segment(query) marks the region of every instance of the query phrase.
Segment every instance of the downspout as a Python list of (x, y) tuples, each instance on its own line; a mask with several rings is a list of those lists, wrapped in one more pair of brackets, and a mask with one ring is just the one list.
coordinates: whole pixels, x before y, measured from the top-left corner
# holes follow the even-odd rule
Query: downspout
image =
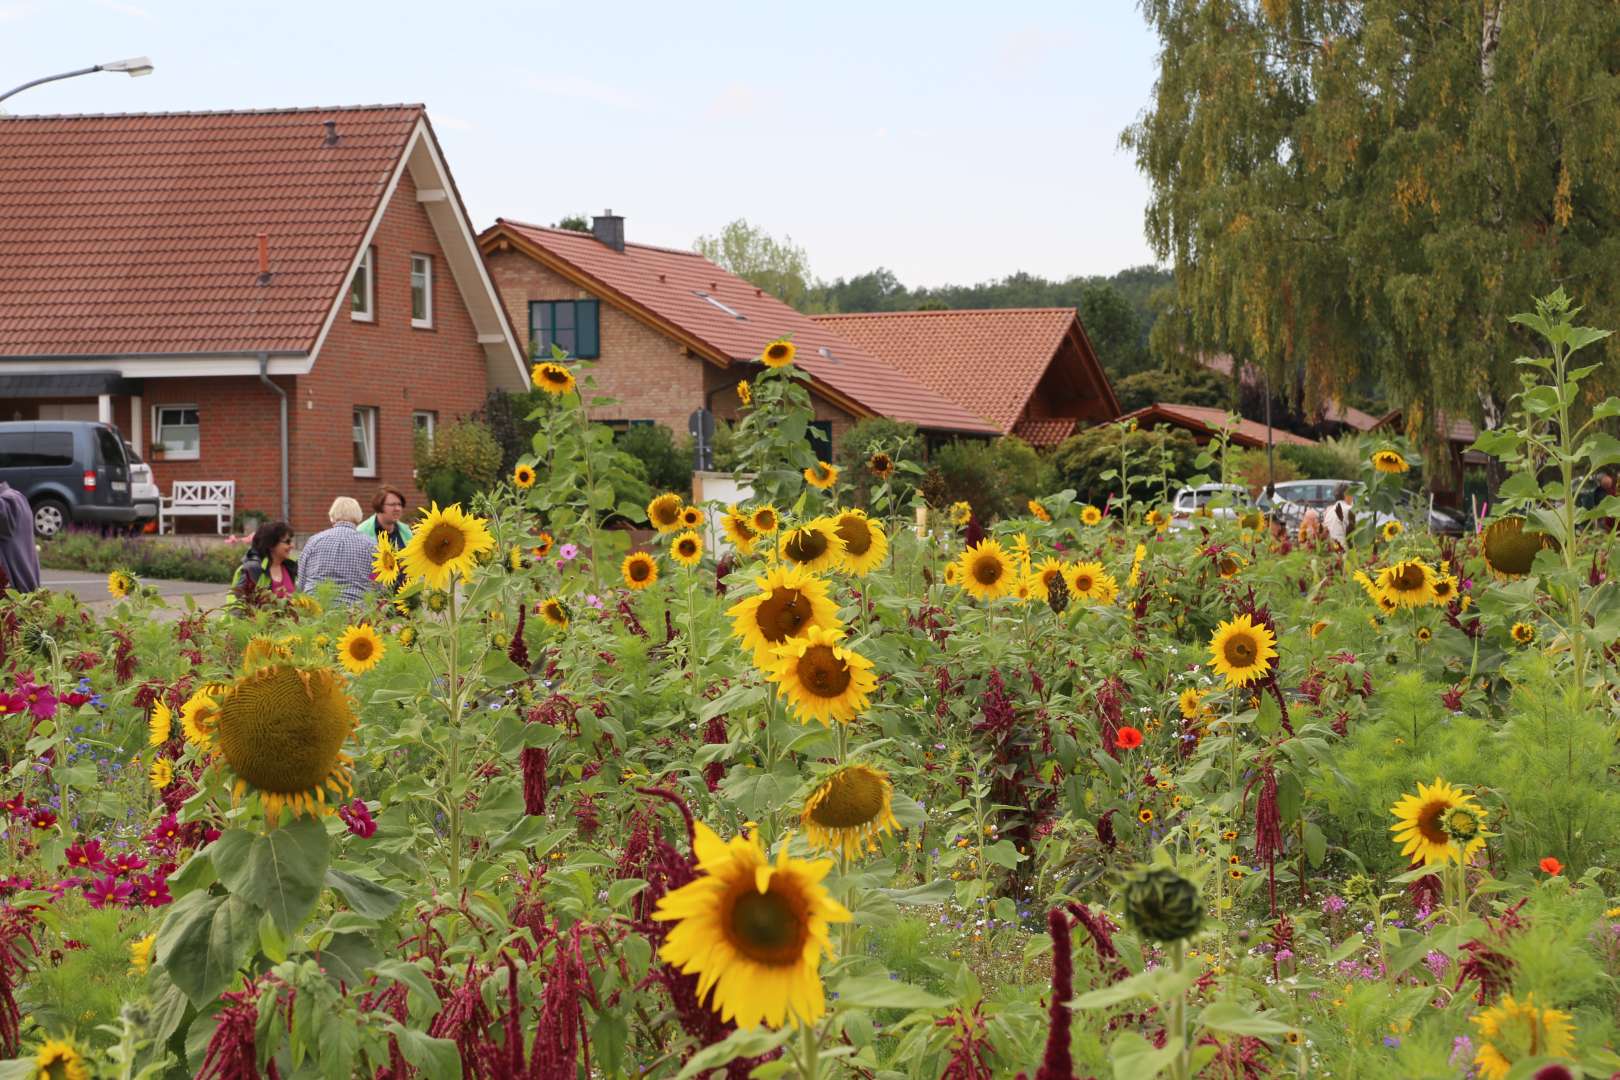
[(261, 350), (259, 356), (259, 380), (279, 396), (280, 499), (281, 503), (280, 521), (289, 521), (289, 441), (288, 418), (288, 396), (285, 390), (276, 385), (268, 376), (269, 353)]

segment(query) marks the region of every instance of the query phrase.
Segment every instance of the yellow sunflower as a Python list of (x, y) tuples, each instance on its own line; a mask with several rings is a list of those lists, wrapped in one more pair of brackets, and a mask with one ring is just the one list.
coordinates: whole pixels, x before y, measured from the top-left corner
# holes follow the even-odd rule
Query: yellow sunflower
[(344, 668), (352, 674), (360, 674), (368, 671), (379, 663), (385, 651), (385, 646), (371, 625), (363, 623), (349, 626), (339, 640), (337, 646), (338, 659)]
[(1536, 631), (1533, 625), (1523, 622), (1515, 622), (1512, 626), (1510, 632), (1512, 638), (1518, 645), (1527, 645), (1534, 642), (1536, 635)]
[(818, 489), (824, 490), (831, 489), (837, 482), (839, 471), (837, 467), (825, 461), (819, 461), (813, 466), (803, 469), (803, 476), (810, 485)]
[(392, 586), (398, 579), (402, 571), (396, 552), (386, 534), (379, 532), (372, 561), (372, 572), (377, 581), (385, 586)]
[(531, 378), (533, 385), (554, 396), (561, 396), (575, 389), (575, 378), (569, 369), (561, 364), (550, 361), (536, 364), (531, 369)]
[(808, 571), (817, 572), (828, 569), (840, 563), (843, 557), (843, 540), (831, 518), (817, 518), (795, 529), (782, 533), (779, 542), (779, 552), (781, 556)]
[(682, 508), (679, 519), (679, 527), (689, 530), (695, 530), (706, 524), (706, 514), (699, 506), (689, 505)]
[(793, 637), (774, 649), (768, 675), (802, 721), (816, 720), (828, 725), (832, 721), (849, 722), (865, 708), (876, 685), (870, 660), (840, 644), (843, 634), (841, 629), (813, 626), (802, 635)]
[(171, 783), (173, 778), (173, 771), (172, 764), (168, 758), (159, 757), (154, 761), (149, 770), (148, 775), (149, 783), (154, 790), (161, 791)]
[(480, 556), (491, 551), (495, 545), (485, 519), (465, 514), (458, 503), (440, 509), (435, 502), (429, 510), (424, 510), (411, 540), (399, 556), (411, 580), (422, 580), (433, 589), (446, 589), (454, 577), (469, 578)]
[(888, 541), (881, 524), (868, 518), (863, 510), (851, 508), (839, 512), (832, 520), (834, 530), (842, 542), (841, 564), (847, 572), (857, 577), (863, 577), (872, 569), (882, 564), (888, 552)]
[(1203, 710), (1203, 693), (1194, 688), (1189, 688), (1181, 692), (1178, 699), (1178, 708), (1183, 718), (1187, 720), (1196, 720), (1201, 714)]
[(831, 897), (821, 882), (834, 865), (831, 860), (801, 860), (790, 857), (786, 841), (780, 845), (776, 862), (771, 864), (755, 833), (726, 842), (701, 821), (694, 826), (694, 847), (700, 877), (661, 898), (652, 918), (675, 923), (658, 955), (683, 973), (698, 975), (697, 998), (740, 1028), (814, 1024), (825, 1013), (825, 998), (819, 972), (822, 953), (833, 956), (828, 931), (829, 923), (851, 921), (853, 914)]
[(541, 602), (537, 610), (545, 622), (559, 629), (566, 629), (569, 625), (571, 617), (568, 608), (561, 598), (556, 596), (551, 596)]
[(681, 497), (673, 493), (665, 493), (657, 496), (648, 503), (647, 510), (648, 520), (652, 526), (662, 533), (672, 532), (681, 527), (681, 516), (683, 505)]
[(137, 585), (136, 579), (127, 571), (121, 569), (110, 572), (107, 577), (107, 587), (110, 595), (116, 599), (124, 599)]
[(839, 769), (825, 778), (806, 800), (801, 817), (808, 841), (813, 848), (842, 855), (851, 862), (879, 835), (898, 828), (899, 824), (893, 814), (891, 781), (884, 771), (862, 764), (852, 764)]
[(875, 452), (869, 458), (867, 464), (868, 471), (880, 480), (886, 480), (894, 473), (894, 461), (889, 454), (882, 452)]
[(766, 504), (754, 508), (749, 514), (749, 525), (754, 532), (763, 535), (775, 534), (780, 525), (779, 516), (774, 505)]
[(1432, 638), (1432, 630), (1428, 627), (1424, 626), (1418, 628), (1415, 635), (1418, 642), (1424, 644), (1428, 643)]
[(1050, 589), (1054, 582), (1060, 580), (1067, 586), (1067, 566), (1055, 558), (1048, 557), (1037, 567), (1032, 575), (1032, 591), (1043, 601), (1050, 599)]
[(734, 505), (730, 505), (721, 520), (722, 530), (728, 542), (740, 553), (744, 555), (751, 554), (758, 541), (759, 537), (752, 528), (747, 514), (741, 511)]
[(182, 729), (187, 741), (205, 752), (212, 748), (217, 725), (219, 704), (220, 699), (229, 688), (226, 684), (210, 683), (197, 688), (184, 703), (181, 710)]
[(548, 532), (541, 532), (538, 537), (536, 543), (531, 549), (531, 555), (537, 560), (544, 560), (549, 554), (555, 542), (553, 536)]
[(1235, 551), (1228, 548), (1218, 553), (1214, 561), (1220, 577), (1224, 579), (1233, 579), (1245, 568), (1245, 560)]
[(1011, 592), (1016, 584), (1018, 572), (1008, 554), (996, 540), (988, 538), (963, 551), (957, 560), (959, 584), (977, 599), (987, 601)]
[(750, 386), (746, 380), (740, 380), (737, 384), (736, 391), (741, 404), (745, 407), (751, 406), (752, 402), (752, 395)]
[(1231, 620), (1221, 622), (1212, 637), (1210, 645), (1212, 667), (1215, 673), (1224, 677), (1229, 687), (1241, 687), (1249, 685), (1264, 676), (1271, 668), (1270, 661), (1278, 656), (1274, 634), (1266, 625), (1255, 623), (1248, 614), (1238, 614)]
[(948, 512), (951, 523), (957, 526), (965, 526), (971, 520), (973, 512), (971, 504), (965, 501), (957, 501), (951, 505)]
[(1147, 554), (1147, 549), (1145, 544), (1138, 543), (1135, 548), (1131, 565), (1128, 575), (1126, 584), (1127, 588), (1136, 588), (1140, 582), (1141, 569)]
[(1400, 521), (1393, 519), (1385, 523), (1381, 531), (1384, 541), (1392, 541), (1399, 537), (1404, 531), (1404, 527)]
[(1085, 504), (1080, 511), (1080, 517), (1083, 525), (1090, 527), (1100, 524), (1103, 518), (1102, 512), (1095, 506), (1090, 504)]
[(1554, 1009), (1537, 1007), (1532, 992), (1520, 1003), (1511, 995), (1505, 995), (1494, 1005), (1471, 1018), (1471, 1022), (1477, 1027), (1481, 1044), (1474, 1058), (1481, 1080), (1506, 1080), (1516, 1063), (1527, 1058), (1568, 1058), (1574, 1049), (1574, 1031), (1570, 1013)]
[(148, 745), (152, 747), (161, 746), (169, 740), (172, 732), (173, 714), (168, 705), (160, 699), (154, 703), (152, 712), (148, 720), (149, 732)]
[(412, 647), (415, 642), (417, 634), (416, 628), (407, 624), (398, 630), (397, 636), (397, 640), (402, 647), (408, 649)]
[(1317, 638), (1328, 628), (1329, 624), (1326, 620), (1318, 620), (1312, 624), (1309, 630), (1309, 636), (1313, 639)]
[(1158, 509), (1152, 509), (1147, 512), (1144, 519), (1145, 523), (1159, 532), (1167, 531), (1171, 519), (1170, 514)]
[(1026, 505), (1031, 515), (1043, 522), (1051, 522), (1051, 514), (1039, 500), (1029, 499)]
[(626, 557), (621, 565), (621, 572), (625, 585), (632, 590), (642, 590), (654, 584), (658, 577), (657, 561), (650, 555), (644, 552), (635, 552)]
[(1069, 570), (1068, 581), (1070, 591), (1077, 599), (1084, 600), (1103, 601), (1109, 593), (1109, 586), (1113, 581), (1099, 562), (1089, 561), (1076, 564)]
[(1390, 810), (1399, 821), (1389, 829), (1394, 833), (1394, 842), (1401, 845), (1401, 855), (1427, 865), (1457, 861), (1467, 862), (1485, 843), (1485, 834), (1481, 822), (1483, 812), (1471, 795), (1437, 777), (1433, 785), (1419, 784), (1417, 793), (1404, 795)]
[(1539, 532), (1528, 531), (1526, 518), (1516, 516), (1509, 516), (1498, 519), (1486, 528), (1482, 540), (1482, 552), (1487, 566), (1498, 578), (1511, 579), (1520, 578), (1530, 572), (1536, 555), (1543, 547), (1558, 548), (1554, 538)]
[(733, 633), (753, 654), (754, 664), (763, 668), (770, 664), (775, 649), (793, 638), (805, 635), (813, 627), (841, 629), (836, 605), (829, 596), (827, 582), (793, 564), (778, 564), (765, 575), (753, 579), (758, 591), (731, 606), (726, 613), (733, 619)]
[(129, 948), (131, 973), (138, 976), (145, 974), (149, 969), (156, 940), (156, 934), (152, 933), (131, 942)]
[(778, 339), (768, 344), (760, 357), (762, 363), (766, 366), (772, 368), (779, 368), (792, 363), (796, 353), (796, 348), (791, 341), (784, 339)]
[(1441, 573), (1435, 576), (1430, 584), (1437, 605), (1445, 606), (1457, 597), (1459, 582), (1455, 575)]
[(1416, 607), (1431, 604), (1434, 600), (1433, 580), (1434, 570), (1420, 559), (1409, 559), (1394, 564), (1381, 571), (1377, 580), (1381, 596), (1389, 599), (1398, 608)]
[(234, 775), (233, 800), (239, 800), (250, 788), (259, 794), (267, 821), (276, 823), (282, 809), (313, 816), (332, 813), (332, 802), (352, 792), (351, 759), (341, 750), (356, 726), (351, 704), (336, 673), (326, 667), (307, 670), (281, 664), (243, 677), (227, 689), (219, 703), (216, 736), (221, 757)]
[(531, 488), (536, 480), (536, 472), (530, 464), (520, 462), (514, 468), (512, 475), (512, 481), (515, 487), (525, 490)]
[(700, 536), (695, 532), (689, 530), (680, 534), (671, 541), (670, 552), (675, 561), (686, 567), (696, 566), (701, 560), (703, 553), (703, 542)]
[(949, 586), (954, 586), (959, 584), (961, 580), (961, 567), (957, 562), (953, 561), (945, 565), (943, 576), (944, 583)]
[(1402, 454), (1395, 450), (1386, 448), (1375, 452), (1370, 459), (1375, 471), (1388, 474), (1401, 474), (1409, 471), (1410, 465)]
[(47, 1039), (41, 1046), (34, 1058), (36, 1080), (90, 1080), (90, 1071), (83, 1058), (71, 1042), (58, 1039)]
[(510, 572), (515, 573), (521, 572), (529, 563), (523, 548), (515, 546), (509, 549), (506, 562)]

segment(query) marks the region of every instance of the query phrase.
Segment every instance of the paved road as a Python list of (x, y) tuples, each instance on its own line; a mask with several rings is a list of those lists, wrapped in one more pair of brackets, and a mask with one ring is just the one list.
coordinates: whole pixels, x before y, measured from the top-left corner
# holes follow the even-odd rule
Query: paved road
[[(76, 570), (41, 569), (42, 587), (57, 591), (71, 593), (100, 615), (109, 611), (114, 602), (106, 589), (106, 575)], [(219, 583), (210, 583), (148, 579), (142, 579), (143, 584), (152, 587), (169, 602), (169, 617), (176, 618), (185, 611), (183, 598), (187, 595), (194, 596), (199, 607), (209, 608), (221, 606), (229, 596), (227, 587)]]

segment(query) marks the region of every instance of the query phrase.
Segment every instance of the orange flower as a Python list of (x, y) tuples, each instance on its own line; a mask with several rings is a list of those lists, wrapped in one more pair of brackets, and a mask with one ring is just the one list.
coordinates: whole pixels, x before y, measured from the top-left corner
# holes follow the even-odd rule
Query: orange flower
[(1138, 729), (1131, 726), (1123, 726), (1116, 732), (1115, 744), (1118, 748), (1129, 750), (1139, 747), (1143, 741), (1143, 733)]
[(1539, 868), (1544, 872), (1550, 875), (1560, 875), (1564, 869), (1563, 864), (1555, 857), (1549, 856), (1541, 859), (1539, 863)]

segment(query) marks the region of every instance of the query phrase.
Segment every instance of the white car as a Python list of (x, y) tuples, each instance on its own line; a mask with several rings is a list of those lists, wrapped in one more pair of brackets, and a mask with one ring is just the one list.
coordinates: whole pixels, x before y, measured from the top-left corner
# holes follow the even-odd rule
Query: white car
[(136, 512), (136, 527), (140, 528), (146, 521), (157, 518), (159, 512), (160, 492), (154, 481), (151, 466), (141, 458), (127, 439), (124, 444), (129, 465), (131, 500)]
[(1177, 491), (1172, 504), (1171, 528), (1179, 529), (1191, 527), (1195, 516), (1204, 516), (1231, 519), (1235, 518), (1244, 510), (1252, 509), (1254, 504), (1246, 488), (1240, 485), (1212, 483), (1191, 487), (1184, 487)]

